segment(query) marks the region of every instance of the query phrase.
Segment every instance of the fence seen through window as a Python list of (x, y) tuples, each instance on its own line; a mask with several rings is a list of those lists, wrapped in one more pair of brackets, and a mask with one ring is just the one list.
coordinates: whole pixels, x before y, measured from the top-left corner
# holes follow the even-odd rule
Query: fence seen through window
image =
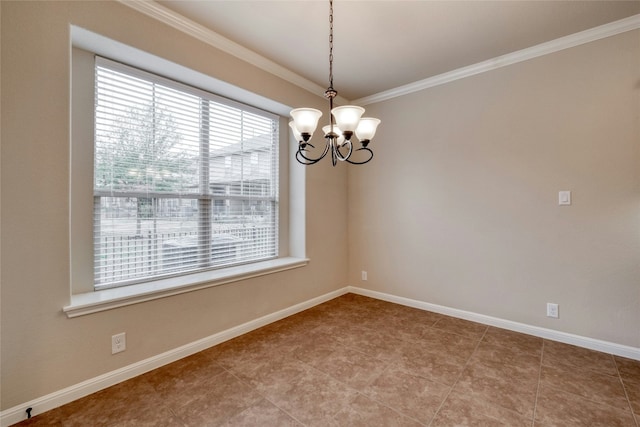
[(94, 280), (96, 289), (136, 283), (173, 275), (269, 259), (278, 256), (278, 117), (142, 71), (101, 58), (96, 58), (95, 79), (94, 246)]

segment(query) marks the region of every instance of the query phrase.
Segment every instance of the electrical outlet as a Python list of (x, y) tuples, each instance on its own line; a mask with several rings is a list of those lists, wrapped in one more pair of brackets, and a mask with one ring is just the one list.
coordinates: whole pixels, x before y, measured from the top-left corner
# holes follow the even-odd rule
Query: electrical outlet
[(361, 275), (362, 281), (367, 281), (367, 271), (362, 270)]
[(114, 354), (125, 351), (126, 349), (126, 335), (124, 332), (112, 336), (112, 354)]
[(555, 318), (559, 318), (559, 309), (558, 304), (552, 303), (547, 303), (547, 317)]

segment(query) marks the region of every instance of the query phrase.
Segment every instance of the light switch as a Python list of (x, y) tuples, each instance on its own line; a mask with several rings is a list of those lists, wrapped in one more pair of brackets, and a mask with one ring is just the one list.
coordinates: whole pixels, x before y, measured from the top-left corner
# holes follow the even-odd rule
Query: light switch
[(571, 205), (571, 191), (559, 191), (559, 205)]

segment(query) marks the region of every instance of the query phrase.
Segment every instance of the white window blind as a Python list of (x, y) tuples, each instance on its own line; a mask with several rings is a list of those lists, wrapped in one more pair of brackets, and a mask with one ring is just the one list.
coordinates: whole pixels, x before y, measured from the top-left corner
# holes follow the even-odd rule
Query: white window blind
[(97, 56), (95, 73), (94, 246), (94, 278), (96, 290), (157, 279), (162, 277), (270, 259), (278, 256), (278, 116), (124, 65)]

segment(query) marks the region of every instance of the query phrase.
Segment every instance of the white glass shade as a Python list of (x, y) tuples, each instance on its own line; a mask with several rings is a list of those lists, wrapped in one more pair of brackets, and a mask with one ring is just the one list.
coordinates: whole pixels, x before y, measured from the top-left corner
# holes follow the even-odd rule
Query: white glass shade
[(344, 131), (354, 132), (358, 125), (360, 118), (366, 109), (358, 106), (341, 106), (335, 108), (331, 110), (331, 112), (335, 118), (337, 126)]
[(311, 135), (315, 130), (317, 126), (319, 118), (322, 116), (322, 112), (316, 109), (308, 108), (298, 108), (291, 111), (290, 113), (295, 123), (295, 127), (300, 134), (307, 133)]
[(289, 121), (289, 125), (294, 135), (295, 140), (298, 142), (302, 141), (303, 139), (300, 133), (297, 129), (295, 125), (294, 121)]
[[(333, 128), (334, 133), (338, 134), (337, 142), (340, 146), (344, 144), (345, 140), (341, 130), (340, 130), (338, 126), (334, 125)], [(331, 129), (331, 125), (327, 125), (322, 128), (323, 131), (325, 136), (329, 133)]]
[(361, 141), (366, 140), (370, 140), (374, 137), (377, 127), (381, 121), (376, 118), (361, 118), (357, 128), (355, 132), (357, 137)]

